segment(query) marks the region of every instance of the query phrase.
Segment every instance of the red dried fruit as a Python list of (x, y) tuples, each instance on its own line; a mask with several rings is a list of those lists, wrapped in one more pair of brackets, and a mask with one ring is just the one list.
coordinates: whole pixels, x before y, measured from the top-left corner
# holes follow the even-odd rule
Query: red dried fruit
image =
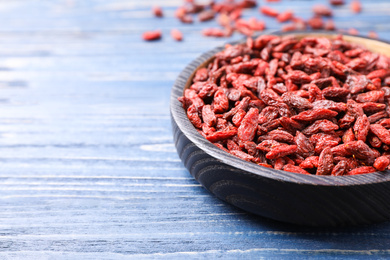
[(352, 170), (347, 173), (347, 175), (356, 175), (361, 174), (372, 173), (377, 171), (374, 167), (370, 166), (361, 166), (363, 167), (359, 167)]
[(345, 175), (348, 171), (348, 165), (347, 161), (343, 160), (343, 161), (338, 162), (332, 170), (331, 175), (334, 176), (340, 176)]
[(270, 7), (266, 6), (261, 6), (259, 10), (262, 14), (273, 17), (277, 17), (279, 13), (278, 11)]
[(332, 19), (328, 19), (324, 24), (324, 29), (330, 31), (332, 31), (336, 29), (336, 27), (334, 21)]
[(201, 22), (208, 21), (214, 19), (215, 15), (215, 12), (212, 10), (205, 10), (201, 12), (198, 15), (198, 20)]
[(318, 29), (322, 29), (324, 27), (324, 23), (322, 18), (320, 16), (316, 16), (314, 17), (309, 19), (307, 22), (310, 27), (315, 30)]
[(345, 131), (342, 137), (343, 144), (344, 143), (346, 143), (357, 140), (355, 139), (355, 135), (352, 129), (353, 128), (350, 128), (346, 131)]
[[(314, 122), (314, 123), (303, 130), (302, 133), (306, 135), (311, 135), (320, 132), (331, 132), (338, 129), (340, 127), (328, 120), (318, 120)], [(367, 121), (368, 123), (368, 118)]]
[(286, 32), (298, 30), (296, 24), (294, 23), (288, 23), (290, 24), (286, 24), (282, 26), (281, 30), (282, 32)]
[(347, 105), (344, 103), (340, 102), (336, 102), (329, 100), (318, 100), (312, 103), (313, 107), (313, 109), (318, 109), (322, 108), (323, 109), (327, 109), (332, 110), (338, 112), (345, 112), (347, 109)]
[(264, 90), (260, 92), (260, 97), (264, 103), (271, 106), (276, 105), (277, 105), (283, 102), (282, 98), (274, 91), (271, 89), (264, 89)]
[(371, 124), (372, 124), (383, 118), (386, 118), (388, 115), (386, 111), (382, 111), (378, 112), (369, 116), (368, 119)]
[(245, 116), (242, 121), (238, 129), (238, 137), (243, 141), (252, 141), (255, 136), (257, 128), (259, 113), (258, 109), (256, 108), (251, 108)]
[(163, 12), (161, 7), (159, 6), (154, 6), (152, 9), (152, 11), (154, 15), (154, 16), (159, 17), (163, 17)]
[(363, 93), (360, 94), (356, 96), (355, 100), (358, 102), (362, 103), (369, 102), (376, 102), (384, 98), (384, 92), (380, 90), (376, 91), (371, 91)]
[(375, 160), (375, 161), (373, 165), (378, 171), (382, 171), (386, 170), (386, 169), (389, 165), (390, 164), (390, 160), (389, 160), (388, 156), (381, 156), (379, 157)]
[(299, 164), (300, 167), (306, 169), (318, 168), (319, 160), (319, 156), (308, 156), (304, 161)]
[(268, 152), (277, 147), (281, 145), (283, 145), (282, 144), (274, 140), (265, 140), (258, 144), (256, 148), (259, 150), (266, 152)]
[(287, 132), (283, 130), (274, 130), (267, 133), (267, 134), (260, 137), (259, 140), (274, 140), (280, 142), (289, 143), (293, 143), (294, 141), (294, 136)]
[(381, 125), (379, 124), (371, 124), (370, 127), (370, 131), (374, 134), (384, 143), (388, 145), (390, 145), (390, 134), (389, 130), (388, 130)]
[(313, 11), (315, 15), (322, 16), (328, 16), (326, 17), (332, 16), (332, 11), (329, 7), (325, 5), (318, 4), (314, 6), (313, 7)]
[(322, 92), (323, 96), (328, 99), (331, 99), (342, 100), (347, 96), (351, 93), (350, 92), (348, 89), (339, 87), (328, 87), (322, 90)]
[(292, 117), (293, 120), (309, 122), (312, 121), (314, 121), (322, 119), (331, 119), (337, 116), (338, 113), (334, 111), (327, 109), (320, 108), (318, 109), (314, 109), (306, 111), (304, 111)]
[(178, 41), (182, 41), (183, 37), (181, 31), (180, 31), (177, 29), (172, 29), (171, 31), (171, 35), (174, 40)]
[(385, 109), (386, 107), (386, 105), (381, 103), (370, 102), (366, 102), (362, 104), (361, 105), (361, 106), (365, 113), (372, 113), (379, 112)]
[(232, 121), (235, 126), (240, 126), (241, 123), (246, 114), (247, 113), (243, 110), (241, 109), (240, 108), (232, 118)]
[(222, 89), (218, 89), (215, 93), (214, 96), (214, 100), (213, 104), (214, 112), (219, 113), (221, 113), (227, 111), (229, 107), (229, 102), (227, 97), (225, 93)]
[(284, 159), (282, 158), (278, 158), (277, 160), (276, 158), (274, 165), (274, 169), (278, 170), (282, 170), (282, 169), (286, 163)]
[(227, 36), (225, 31), (221, 29), (217, 28), (207, 28), (202, 30), (202, 34), (205, 36), (214, 37), (223, 37)]
[(235, 129), (228, 129), (224, 131), (219, 131), (207, 136), (206, 139), (211, 142), (215, 143), (216, 142), (221, 141), (232, 138), (234, 136), (237, 134), (237, 129), (233, 128)]
[(378, 70), (377, 70), (370, 72), (367, 76), (368, 79), (372, 80), (376, 78), (384, 79), (385, 78), (389, 76), (390, 74), (390, 70), (388, 69), (380, 69)]
[(242, 151), (238, 150), (231, 150), (228, 152), (246, 161), (250, 161), (254, 160), (254, 157)]
[(370, 129), (370, 123), (366, 115), (364, 114), (362, 115), (357, 117), (356, 121), (354, 125), (353, 130), (355, 134), (356, 138), (356, 140), (360, 140), (364, 142), (366, 142), (367, 135)]
[(359, 33), (359, 31), (355, 28), (352, 28), (348, 29), (348, 34), (354, 35), (358, 35)]
[(282, 100), (289, 106), (293, 108), (306, 110), (307, 109), (311, 109), (313, 108), (313, 104), (311, 103), (306, 99), (299, 96), (292, 92), (287, 92), (282, 95)]
[(147, 31), (142, 34), (142, 39), (146, 41), (150, 41), (159, 40), (161, 37), (161, 31), (159, 30), (155, 30), (157, 31)]
[(358, 159), (363, 160), (368, 162), (368, 164), (372, 164), (374, 161), (376, 157), (374, 152), (367, 144), (360, 140), (356, 141), (350, 142), (344, 145), (345, 148), (347, 152), (351, 153), (353, 155)]
[(330, 175), (334, 166), (333, 163), (333, 155), (330, 148), (328, 147), (323, 150), (322, 151), (319, 157), (318, 167), (317, 171), (317, 175)]
[(351, 7), (352, 12), (356, 13), (360, 13), (362, 8), (361, 5), (360, 1), (358, 0), (353, 0), (351, 3), (350, 9)]
[(273, 149), (266, 154), (266, 158), (269, 159), (274, 159), (287, 156), (288, 155), (295, 153), (297, 150), (297, 145), (283, 145), (285, 144), (278, 146)]
[(330, 4), (335, 6), (344, 5), (345, 4), (344, 0), (329, 0)]
[(294, 140), (297, 145), (297, 153), (305, 158), (314, 155), (314, 148), (312, 144), (308, 138), (303, 134), (301, 132), (297, 131), (296, 135), (294, 139)]
[(249, 29), (253, 30), (254, 31), (263, 31), (266, 27), (265, 22), (263, 21), (258, 20), (254, 17), (253, 17), (248, 20), (248, 25)]
[(202, 111), (202, 118), (205, 124), (207, 124), (209, 126), (213, 126), (215, 125), (217, 120), (214, 112), (211, 107), (211, 105), (204, 105)]
[(277, 20), (280, 22), (285, 22), (291, 20), (294, 16), (294, 15), (293, 11), (289, 10), (283, 12), (278, 14), (277, 16)]
[(300, 167), (289, 164), (286, 164), (283, 168), (284, 171), (292, 172), (296, 173), (305, 174), (311, 174)]
[(352, 155), (352, 153), (348, 152), (346, 148), (346, 144), (344, 144), (346, 143), (335, 146), (331, 148), (331, 151), (334, 156), (339, 156), (348, 157)]
[(202, 122), (199, 116), (197, 108), (196, 109), (195, 105), (191, 105), (187, 110), (187, 115), (189, 119), (194, 126), (198, 128), (201, 128), (202, 126)]
[(378, 34), (374, 31), (370, 31), (369, 30), (368, 37), (375, 39), (379, 38), (378, 37)]

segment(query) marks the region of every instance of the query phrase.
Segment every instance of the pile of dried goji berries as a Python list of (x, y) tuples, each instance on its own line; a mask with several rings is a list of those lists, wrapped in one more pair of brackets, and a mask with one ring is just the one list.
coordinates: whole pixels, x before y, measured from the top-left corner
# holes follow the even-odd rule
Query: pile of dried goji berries
[(246, 43), (235, 45), (227, 45), (225, 49), (215, 55), (213, 60), (205, 67), (197, 70), (190, 86), (179, 99), (185, 109), (189, 119), (195, 127), (206, 139), (227, 152), (245, 160), (270, 168), (305, 174), (330, 175), (352, 175), (386, 170), (390, 162), (390, 86), (390, 59), (386, 56), (368, 51), (365, 47), (345, 41), (340, 35), (335, 39), (308, 37), (300, 39), (293, 36), (284, 36), (262, 35), (255, 39), (249, 38)]

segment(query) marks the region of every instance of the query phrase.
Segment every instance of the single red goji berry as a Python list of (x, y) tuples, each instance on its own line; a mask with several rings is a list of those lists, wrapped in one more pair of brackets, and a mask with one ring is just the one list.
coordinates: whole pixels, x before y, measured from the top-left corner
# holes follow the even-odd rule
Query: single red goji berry
[(360, 13), (362, 8), (361, 5), (360, 1), (358, 0), (353, 0), (351, 3), (350, 9), (351, 7), (352, 12), (356, 13)]
[(155, 30), (157, 31), (147, 31), (142, 34), (142, 36), (143, 40), (147, 41), (151, 41), (158, 40), (161, 38), (161, 31), (159, 30)]
[(261, 6), (263, 7), (260, 7), (259, 11), (263, 14), (268, 16), (277, 17), (279, 13), (278, 11), (270, 7), (266, 6)]
[(289, 164), (286, 164), (283, 168), (284, 171), (292, 172), (296, 173), (305, 174), (311, 174), (300, 167)]
[(154, 16), (159, 17), (163, 17), (163, 12), (161, 7), (159, 6), (154, 6), (152, 9), (152, 11), (154, 15)]
[(182, 41), (183, 37), (181, 31), (180, 31), (177, 29), (173, 29), (172, 28), (171, 33), (172, 38), (176, 40), (177, 41)]

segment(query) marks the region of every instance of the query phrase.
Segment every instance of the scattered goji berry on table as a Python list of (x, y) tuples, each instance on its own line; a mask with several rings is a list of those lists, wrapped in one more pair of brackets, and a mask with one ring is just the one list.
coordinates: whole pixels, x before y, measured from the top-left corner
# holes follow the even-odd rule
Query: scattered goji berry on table
[(142, 36), (143, 40), (147, 41), (151, 41), (158, 40), (161, 38), (161, 31), (159, 30), (155, 30), (157, 31), (147, 31), (142, 34)]
[(159, 17), (163, 17), (163, 12), (161, 7), (159, 6), (154, 6), (152, 9), (152, 11), (154, 15), (154, 16)]
[(183, 36), (181, 32), (182, 31), (180, 31), (177, 29), (172, 29), (171, 31), (171, 35), (173, 39), (177, 41), (181, 41), (183, 40)]
[(356, 13), (360, 13), (362, 8), (361, 5), (360, 1), (358, 0), (353, 0), (351, 3), (351, 8), (352, 12)]

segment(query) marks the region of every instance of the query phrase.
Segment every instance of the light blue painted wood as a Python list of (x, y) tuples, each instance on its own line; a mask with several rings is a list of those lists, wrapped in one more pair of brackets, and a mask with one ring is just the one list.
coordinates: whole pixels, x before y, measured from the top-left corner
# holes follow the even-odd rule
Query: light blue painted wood
[[(220, 201), (203, 189), (186, 171), (176, 153), (172, 140), (169, 113), (170, 89), (178, 73), (193, 59), (205, 51), (229, 41), (243, 39), (239, 34), (225, 40), (200, 37), (201, 28), (217, 25), (215, 21), (184, 26), (173, 17), (174, 10), (182, 1), (90, 0), (86, 1), (57, 0), (53, 1), (0, 1), (0, 135), (0, 259), (152, 259), (212, 258), (235, 259), (312, 259), (374, 259), (390, 257), (390, 223), (385, 223), (369, 226), (338, 229), (316, 229), (292, 226), (253, 216)], [(347, 4), (334, 10), (336, 25), (345, 28), (356, 27), (364, 34), (375, 29), (381, 38), (390, 40), (390, 6), (387, 1), (363, 1), (363, 12), (357, 15), (351, 14)], [(272, 6), (281, 10), (291, 9), (304, 18), (310, 17), (312, 4), (328, 1), (283, 1)], [(165, 37), (159, 42), (146, 43), (141, 40), (142, 31), (161, 27)], [(169, 35), (170, 29), (175, 27), (183, 31), (184, 39), (182, 43), (174, 42)], [(153, 18), (149, 8), (155, 4), (161, 5), (166, 15), (163, 19)], [(278, 29), (280, 25), (272, 19), (265, 17), (269, 32)], [(256, 8), (245, 12), (243, 17), (260, 16)]]

